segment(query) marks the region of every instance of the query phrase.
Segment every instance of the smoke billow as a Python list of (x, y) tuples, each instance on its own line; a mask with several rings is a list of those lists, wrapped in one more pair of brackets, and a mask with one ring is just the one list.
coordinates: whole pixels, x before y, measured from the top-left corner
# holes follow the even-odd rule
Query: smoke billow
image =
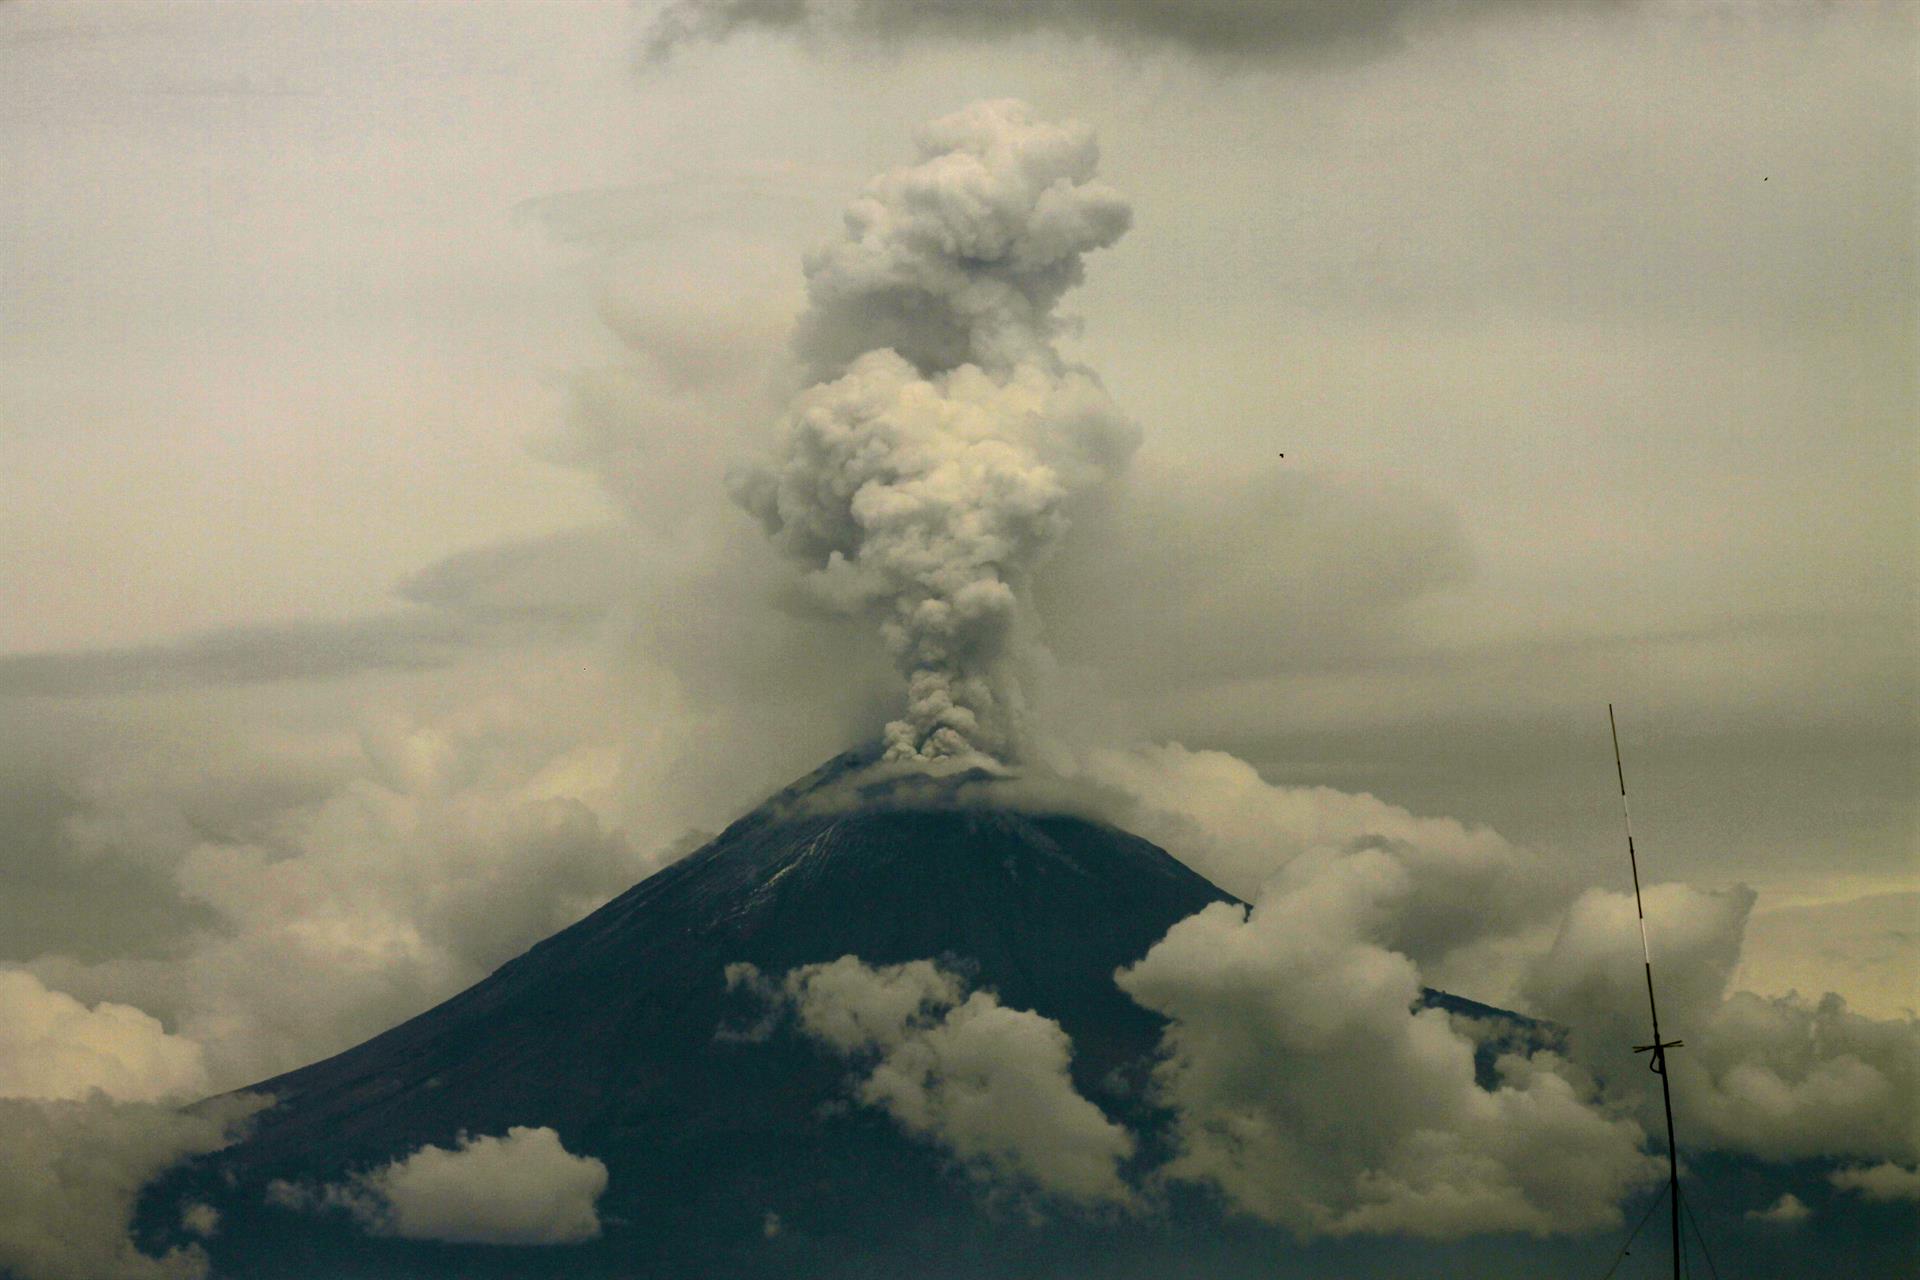
[(1083, 277), (1083, 254), (1113, 244), (1130, 225), (1126, 201), (1094, 178), (1099, 152), (1085, 126), (1040, 123), (1021, 102), (978, 103), (921, 129), (919, 162), (878, 177), (847, 210), (845, 234), (807, 260), (809, 305), (795, 339), (813, 383), (788, 406), (772, 456), (734, 471), (730, 491), (784, 552), (809, 568), (809, 585), (824, 602), (873, 616), (908, 687), (907, 712), (885, 730), (889, 759), (1007, 758), (1018, 750), (1022, 702), (1018, 673), (1033, 640), (1027, 594), (1030, 575), (1066, 528), (1073, 498), (1121, 471), (1138, 441), (1092, 372), (1065, 362), (1055, 347), (1057, 301)]

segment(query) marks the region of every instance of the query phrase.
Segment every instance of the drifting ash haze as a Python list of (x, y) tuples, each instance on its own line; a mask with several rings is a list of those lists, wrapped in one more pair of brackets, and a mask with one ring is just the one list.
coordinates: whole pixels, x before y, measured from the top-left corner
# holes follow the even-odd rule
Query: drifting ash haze
[(1054, 347), (1057, 301), (1082, 278), (1082, 255), (1114, 243), (1128, 227), (1130, 211), (1118, 194), (1094, 180), (1098, 149), (1085, 126), (1041, 123), (1023, 103), (982, 102), (920, 130), (921, 162), (878, 178), (846, 213), (846, 234), (807, 261), (808, 308), (795, 347), (818, 381), (792, 401), (772, 458), (734, 471), (730, 490), (783, 551), (813, 569), (808, 582), (821, 601), (874, 616), (907, 684), (907, 710), (884, 731), (889, 760), (1017, 756), (1024, 708), (1019, 674), (1035, 629), (1027, 598), (1030, 575), (1067, 526), (1073, 498), (1121, 470), (1138, 440), (1090, 371), (1066, 364)]

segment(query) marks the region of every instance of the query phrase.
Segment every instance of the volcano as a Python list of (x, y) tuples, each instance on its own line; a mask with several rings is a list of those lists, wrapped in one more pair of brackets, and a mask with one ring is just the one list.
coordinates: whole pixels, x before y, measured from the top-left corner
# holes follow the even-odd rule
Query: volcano
[[(1141, 958), (1175, 923), (1212, 903), (1237, 900), (1149, 842), (1083, 816), (1001, 807), (987, 774), (872, 782), (875, 749), (845, 753), (767, 801), (692, 855), (664, 869), (443, 1004), (345, 1053), (251, 1087), (276, 1099), (243, 1142), (175, 1172), (146, 1195), (142, 1243), (155, 1251), (181, 1242), (178, 1205), (192, 1200), (217, 1207), (222, 1227), (207, 1244), (217, 1275), (291, 1277), (495, 1276), (968, 1275), (1058, 1274), (1046, 1256), (1086, 1256), (1087, 1243), (1179, 1228), (1066, 1219), (992, 1197), (942, 1150), (907, 1134), (884, 1112), (849, 1103), (848, 1061), (791, 1030), (765, 1035), (730, 1034), (764, 1012), (725, 979), (728, 966), (748, 962), (770, 976), (852, 955), (873, 966), (932, 959), (1014, 1008), (1053, 1018), (1072, 1039), (1074, 1088), (1139, 1137), (1147, 1157), (1164, 1123), (1144, 1088), (1164, 1023), (1115, 987), (1114, 971)], [(569, 1151), (599, 1158), (608, 1170), (599, 1238), (558, 1247), (519, 1248), (371, 1236), (345, 1213), (289, 1207), (273, 1185), (336, 1185), (430, 1144), (451, 1148), (462, 1134), (499, 1135), (516, 1126), (552, 1128)], [(1498, 1011), (1430, 992), (1428, 1000), (1498, 1018)]]

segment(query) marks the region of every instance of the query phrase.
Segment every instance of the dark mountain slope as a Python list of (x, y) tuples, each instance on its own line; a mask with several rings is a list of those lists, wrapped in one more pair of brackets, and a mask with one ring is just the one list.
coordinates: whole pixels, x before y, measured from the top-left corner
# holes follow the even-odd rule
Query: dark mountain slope
[[(236, 1280), (371, 1280), (596, 1277), (835, 1280), (1229, 1280), (1240, 1277), (1576, 1277), (1605, 1271), (1618, 1240), (1489, 1238), (1453, 1242), (1360, 1238), (1302, 1243), (1221, 1212), (1204, 1194), (1182, 1190), (1152, 1215), (1091, 1218), (982, 1191), (938, 1149), (905, 1136), (885, 1113), (848, 1103), (849, 1064), (785, 1026), (753, 1041), (716, 1033), (751, 1025), (766, 1012), (751, 993), (725, 989), (724, 967), (745, 960), (769, 975), (851, 954), (875, 965), (936, 957), (1017, 1007), (1055, 1018), (1073, 1039), (1075, 1086), (1142, 1139), (1142, 1163), (1155, 1163), (1163, 1120), (1139, 1089), (1160, 1039), (1160, 1021), (1121, 995), (1111, 979), (1193, 911), (1230, 897), (1148, 842), (1081, 817), (990, 807), (993, 788), (969, 781), (861, 784), (871, 752), (844, 754), (742, 819), (716, 839), (436, 1008), (343, 1054), (256, 1086), (280, 1099), (247, 1142), (177, 1169), (143, 1196), (137, 1236), (151, 1253), (193, 1242), (180, 1223), (183, 1203), (213, 1204), (221, 1220), (207, 1247), (215, 1277)], [(607, 1164), (600, 1239), (564, 1246), (465, 1245), (375, 1237), (342, 1211), (273, 1203), (274, 1179), (316, 1190), (463, 1133), (501, 1135), (513, 1126), (553, 1127), (569, 1150)], [(1913, 1216), (1901, 1206), (1845, 1205), (1787, 1237), (1741, 1218), (1791, 1185), (1802, 1197), (1834, 1194), (1815, 1173), (1710, 1158), (1695, 1162), (1694, 1204), (1710, 1222), (1743, 1224), (1728, 1274), (1779, 1277), (1829, 1273), (1821, 1259), (1850, 1257), (1855, 1275), (1902, 1274)], [(1553, 1029), (1456, 997), (1428, 991), (1426, 1002), (1495, 1023), (1482, 1054), (1551, 1037)]]
[[(843, 755), (739, 821), (709, 844), (519, 957), (470, 990), (352, 1050), (254, 1087), (279, 1099), (250, 1140), (203, 1163), (184, 1181), (221, 1207), (229, 1225), (214, 1242), (215, 1258), (242, 1274), (297, 1274), (324, 1261), (328, 1274), (390, 1275), (400, 1260), (438, 1275), (438, 1252), (461, 1255), (448, 1274), (476, 1274), (504, 1252), (518, 1274), (567, 1254), (574, 1275), (680, 1254), (684, 1244), (756, 1246), (768, 1211), (801, 1230), (860, 1236), (978, 1209), (978, 1194), (933, 1150), (902, 1137), (882, 1114), (830, 1105), (845, 1097), (846, 1063), (789, 1034), (755, 1045), (715, 1038), (722, 1024), (752, 1020), (751, 997), (725, 991), (724, 966), (746, 960), (770, 974), (851, 954), (875, 965), (938, 957), (1016, 1006), (1056, 1019), (1074, 1040), (1076, 1086), (1115, 1114), (1150, 1124), (1144, 1106), (1124, 1088), (1150, 1061), (1161, 1023), (1114, 987), (1113, 971), (1140, 958), (1177, 920), (1229, 896), (1150, 843), (1087, 819), (960, 805), (954, 785), (908, 795), (872, 789), (852, 809), (820, 808), (820, 798), (872, 758), (861, 751)], [(498, 1134), (515, 1125), (554, 1127), (569, 1150), (602, 1158), (612, 1175), (600, 1211), (610, 1225), (604, 1241), (560, 1249), (442, 1249), (366, 1238), (342, 1218), (261, 1207), (269, 1180), (324, 1184), (466, 1132)]]

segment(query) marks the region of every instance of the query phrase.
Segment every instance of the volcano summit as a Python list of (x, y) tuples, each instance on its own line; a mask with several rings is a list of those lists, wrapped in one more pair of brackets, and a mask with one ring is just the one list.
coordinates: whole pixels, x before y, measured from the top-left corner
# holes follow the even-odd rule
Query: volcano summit
[[(976, 770), (939, 781), (872, 768), (877, 748), (843, 754), (736, 822), (717, 838), (437, 1007), (343, 1054), (254, 1086), (274, 1099), (247, 1140), (183, 1170), (147, 1195), (146, 1245), (177, 1243), (178, 1204), (212, 1206), (223, 1225), (209, 1243), (216, 1273), (249, 1276), (899, 1274), (999, 1274), (1021, 1257), (1083, 1255), (1088, 1232), (1112, 1244), (1140, 1232), (1122, 1173), (1154, 1155), (1164, 1123), (1145, 1086), (1166, 1024), (1114, 983), (1179, 921), (1231, 897), (1152, 844), (1089, 818), (996, 806), (994, 777)], [(548, 1249), (498, 1247), (541, 1238), (445, 1232), (435, 1239), (381, 1200), (395, 1185), (380, 1178), (420, 1149), (538, 1129), (605, 1168), (596, 1224)], [(1016, 1073), (995, 1096), (991, 1056), (1008, 1046)], [(996, 1120), (1024, 1098), (1035, 1111), (1026, 1133)], [(1498, 1013), (1431, 993), (1460, 1012)]]
[[(216, 1276), (294, 1280), (395, 1280), (400, 1277), (1050, 1277), (1523, 1275), (1585, 1275), (1611, 1245), (1606, 1217), (1641, 1161), (1639, 1130), (1578, 1094), (1555, 1027), (1416, 985), (1382, 1005), (1393, 972), (1340, 955), (1313, 918), (1342, 910), (1334, 898), (1266, 918), (1153, 845), (984, 768), (937, 776), (882, 760), (880, 745), (841, 755), (737, 821), (718, 837), (444, 1003), (351, 1050), (244, 1091), (271, 1099), (241, 1142), (178, 1167), (143, 1194), (135, 1239), (152, 1256), (198, 1243)], [(1302, 982), (1341, 998), (1331, 1019), (1289, 999), (1231, 936), (1281, 927), (1310, 970)], [(1382, 1220), (1443, 1196), (1462, 1219), (1489, 1195), (1549, 1225), (1440, 1233)], [(1752, 1197), (1762, 1174), (1749, 1162), (1700, 1166), (1702, 1199)], [(1798, 1275), (1804, 1248), (1746, 1257), (1748, 1275)], [(1369, 1035), (1382, 1015), (1419, 1058)], [(1196, 946), (1215, 976), (1181, 989)], [(1282, 1215), (1303, 1204), (1328, 1226), (1303, 1229)], [(1199, 1106), (1201, 1085), (1228, 1101)]]

